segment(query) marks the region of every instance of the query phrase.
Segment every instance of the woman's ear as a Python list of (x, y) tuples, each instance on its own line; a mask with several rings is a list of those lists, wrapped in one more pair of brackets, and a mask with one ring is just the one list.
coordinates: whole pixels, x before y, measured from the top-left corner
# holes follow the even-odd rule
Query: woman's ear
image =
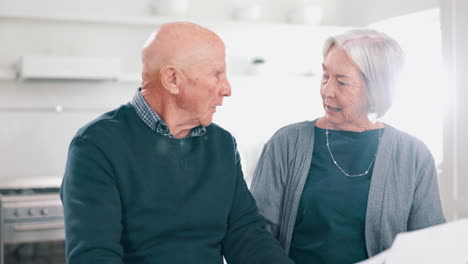
[(164, 89), (165, 89), (171, 94), (175, 95), (179, 94), (180, 91), (179, 86), (181, 77), (181, 72), (177, 70), (174, 66), (170, 65), (161, 68), (160, 73), (161, 83)]

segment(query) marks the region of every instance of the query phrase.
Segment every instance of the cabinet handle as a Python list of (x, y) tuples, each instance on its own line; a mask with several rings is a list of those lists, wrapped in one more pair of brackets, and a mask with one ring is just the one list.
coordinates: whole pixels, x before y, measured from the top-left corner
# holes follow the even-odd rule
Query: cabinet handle
[(14, 226), (14, 230), (18, 232), (31, 231), (38, 231), (47, 230), (58, 229), (62, 229), (64, 228), (64, 224), (63, 222), (60, 222), (56, 223), (50, 223), (32, 224), (28, 224), (18, 225)]

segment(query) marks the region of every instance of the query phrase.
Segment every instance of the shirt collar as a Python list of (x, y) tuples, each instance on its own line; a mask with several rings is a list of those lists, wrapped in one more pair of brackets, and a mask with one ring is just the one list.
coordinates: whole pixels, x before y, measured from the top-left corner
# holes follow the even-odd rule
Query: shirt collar
[[(146, 125), (147, 125), (154, 131), (166, 137), (173, 138), (175, 137), (170, 133), (169, 127), (167, 125), (149, 105), (145, 99), (141, 92), (141, 88), (138, 88), (133, 98), (130, 103), (134, 108), (138, 115)], [(192, 129), (190, 133), (185, 138), (201, 136), (206, 133), (206, 127), (202, 126), (199, 126)]]

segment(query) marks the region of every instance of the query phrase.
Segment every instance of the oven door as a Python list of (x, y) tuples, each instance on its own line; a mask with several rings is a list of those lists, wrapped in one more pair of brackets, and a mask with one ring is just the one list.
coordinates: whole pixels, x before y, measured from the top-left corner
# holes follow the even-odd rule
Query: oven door
[(64, 224), (62, 218), (57, 220), (27, 222), (21, 222), (3, 223), (4, 258), (4, 264), (65, 264), (64, 228)]
[(63, 239), (62, 241), (35, 242), (8, 244), (4, 244), (4, 263), (7, 264), (65, 264), (65, 247)]
[(18, 195), (0, 196), (0, 258), (0, 264), (65, 264), (65, 250), (64, 241), (65, 235), (64, 226), (63, 211), (58, 194), (37, 194), (33, 195)]

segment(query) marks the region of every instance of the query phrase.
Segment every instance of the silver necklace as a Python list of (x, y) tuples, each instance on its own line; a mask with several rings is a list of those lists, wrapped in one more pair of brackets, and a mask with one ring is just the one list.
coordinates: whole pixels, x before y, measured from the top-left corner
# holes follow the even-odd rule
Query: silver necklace
[[(337, 162), (334, 157), (331, 150), (329, 142), (329, 136), (328, 138), (329, 131), (327, 127), (325, 132), (326, 138), (326, 144), (330, 155), (336, 167), (344, 174), (349, 177), (356, 177), (363, 176), (369, 173), (369, 171), (372, 165), (375, 161), (376, 160), (377, 150), (376, 152), (373, 159), (364, 173), (356, 174), (350, 174), (345, 171), (341, 167)], [(379, 134), (378, 143), (380, 143), (381, 137), (381, 129), (379, 129)]]

